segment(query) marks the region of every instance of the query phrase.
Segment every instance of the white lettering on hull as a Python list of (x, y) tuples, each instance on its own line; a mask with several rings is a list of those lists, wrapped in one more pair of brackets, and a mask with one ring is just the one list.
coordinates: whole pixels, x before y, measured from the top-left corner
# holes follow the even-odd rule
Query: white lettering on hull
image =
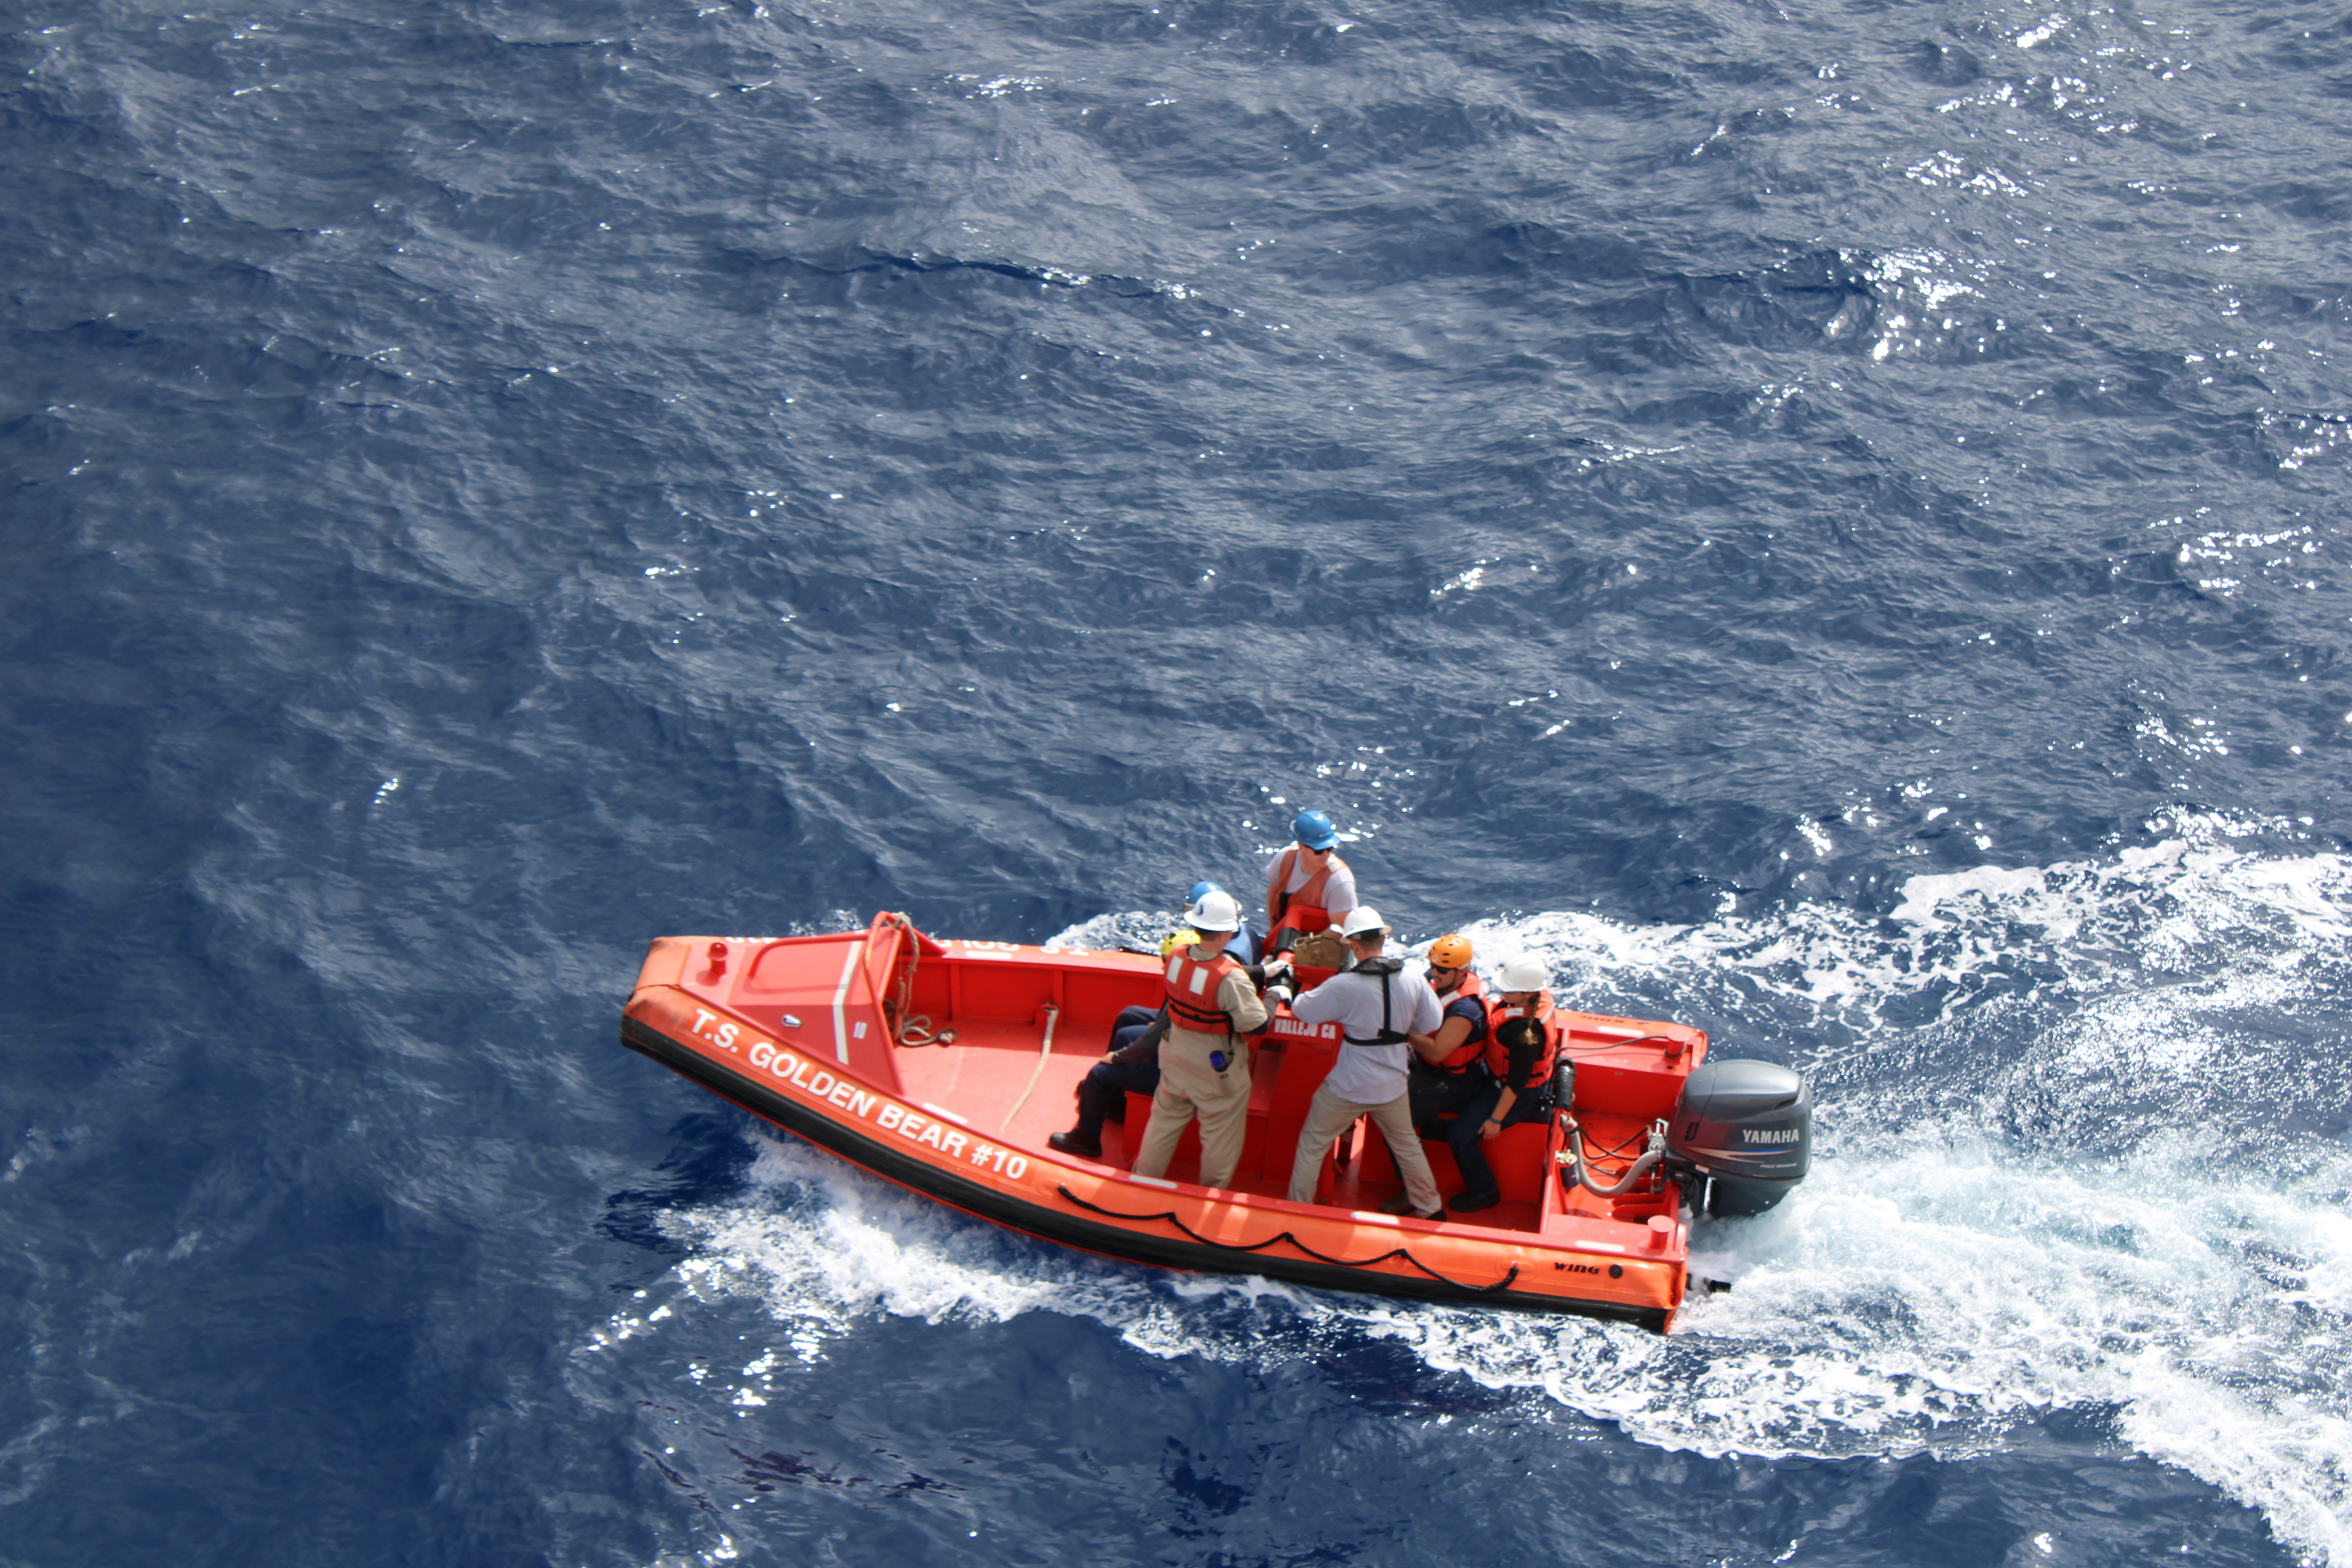
[[(972, 1139), (958, 1129), (962, 1120), (941, 1108), (925, 1105), (929, 1116), (860, 1087), (854, 1080), (813, 1064), (792, 1050), (764, 1039), (755, 1039), (745, 1053), (749, 1065), (846, 1113), (847, 1118), (871, 1122), (877, 1130), (893, 1132), (913, 1143), (936, 1150), (944, 1160), (969, 1158), (970, 1163), (1015, 1181), (1025, 1177), (1029, 1169), (1026, 1158), (1018, 1152)], [(718, 1032), (698, 1028), (697, 1032), (715, 1041)], [(706, 1012), (698, 1015), (706, 1024), (716, 1016)]]

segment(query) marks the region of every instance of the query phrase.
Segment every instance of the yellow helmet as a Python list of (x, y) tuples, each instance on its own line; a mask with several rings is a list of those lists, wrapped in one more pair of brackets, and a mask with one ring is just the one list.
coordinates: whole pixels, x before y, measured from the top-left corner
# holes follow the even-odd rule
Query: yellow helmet
[(1161, 943), (1160, 953), (1163, 958), (1169, 957), (1181, 949), (1197, 945), (1202, 940), (1199, 933), (1190, 929), (1179, 929), (1166, 936)]
[(1462, 969), (1470, 965), (1473, 959), (1472, 944), (1461, 935), (1450, 933), (1434, 941), (1428, 949), (1427, 961), (1431, 966), (1450, 969)]

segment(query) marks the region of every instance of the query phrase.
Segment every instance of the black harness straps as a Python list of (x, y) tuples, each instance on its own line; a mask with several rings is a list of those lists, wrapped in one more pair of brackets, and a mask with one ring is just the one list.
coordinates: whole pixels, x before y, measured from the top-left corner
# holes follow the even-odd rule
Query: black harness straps
[(1395, 958), (1383, 957), (1361, 961), (1355, 964), (1350, 972), (1376, 976), (1380, 982), (1382, 1016), (1381, 1030), (1371, 1038), (1360, 1038), (1351, 1036), (1343, 1036), (1346, 1045), (1360, 1047), (1384, 1047), (1407, 1043), (1408, 1036), (1392, 1028), (1391, 979), (1402, 969), (1402, 960)]

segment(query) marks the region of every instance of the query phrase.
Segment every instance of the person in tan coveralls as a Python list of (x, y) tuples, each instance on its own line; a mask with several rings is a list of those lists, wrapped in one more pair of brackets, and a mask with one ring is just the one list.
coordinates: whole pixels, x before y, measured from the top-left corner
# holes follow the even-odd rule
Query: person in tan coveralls
[(1181, 919), (1204, 940), (1169, 957), (1165, 972), (1169, 1026), (1160, 1049), (1160, 1079), (1133, 1170), (1137, 1175), (1163, 1177), (1185, 1126), (1197, 1115), (1201, 1124), (1201, 1185), (1228, 1188), (1238, 1165), (1246, 1131), (1250, 1085), (1248, 1037), (1263, 1032), (1270, 1016), (1247, 972), (1222, 946), (1241, 923), (1238, 905), (1231, 896), (1218, 889), (1202, 895)]

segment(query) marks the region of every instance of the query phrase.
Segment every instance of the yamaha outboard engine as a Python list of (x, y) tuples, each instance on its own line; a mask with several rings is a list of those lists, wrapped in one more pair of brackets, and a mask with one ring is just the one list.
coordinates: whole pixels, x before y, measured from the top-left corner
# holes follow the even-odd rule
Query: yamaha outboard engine
[(1666, 1134), (1669, 1163), (1685, 1170), (1694, 1214), (1727, 1216), (1752, 1215), (1771, 1207), (1802, 1179), (1808, 1171), (1811, 1102), (1809, 1089), (1794, 1069), (1761, 1061), (1708, 1059), (1689, 1074)]

